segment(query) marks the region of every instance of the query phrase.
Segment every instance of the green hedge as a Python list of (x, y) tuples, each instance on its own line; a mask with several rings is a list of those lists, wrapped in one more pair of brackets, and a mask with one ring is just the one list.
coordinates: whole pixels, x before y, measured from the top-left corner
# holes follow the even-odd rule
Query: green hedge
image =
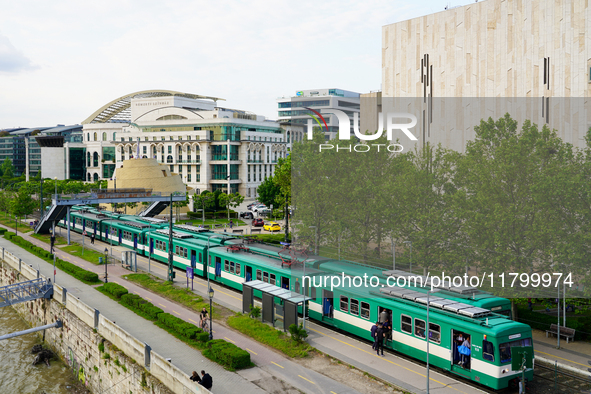
[[(273, 234), (264, 234), (256, 235), (253, 237), (260, 241), (265, 243), (276, 244), (280, 244), (280, 242), (284, 242), (285, 238), (285, 231), (283, 228), (280, 232)], [(291, 242), (291, 236), (288, 236), (288, 242)]]
[(197, 340), (201, 342), (206, 342), (209, 338), (209, 334), (196, 326), (172, 315), (167, 313), (159, 313), (158, 316), (158, 321), (179, 334), (189, 339), (193, 339)]
[(138, 295), (134, 294), (124, 294), (121, 298), (122, 303), (139, 310), (149, 316), (149, 318), (153, 320), (157, 320), (159, 314), (163, 313), (162, 309), (155, 306)]
[[(81, 268), (71, 263), (65, 261), (58, 258), (56, 261), (56, 267), (65, 272), (86, 283), (94, 284), (99, 282), (98, 274)], [(35, 245), (12, 232), (6, 232), (4, 235), (6, 239), (17, 245), (48, 262), (53, 263), (53, 254)]]
[(235, 345), (222, 339), (215, 339), (207, 343), (207, 349), (203, 350), (203, 355), (212, 360), (226, 367), (231, 370), (246, 368), (250, 367), (252, 365), (249, 353)]
[(7, 229), (0, 227), (0, 235), (4, 235), (7, 231)]
[[(227, 218), (227, 214), (228, 214), (227, 210), (220, 210), (222, 211), (210, 212), (206, 211), (205, 214), (205, 218), (208, 219), (213, 219), (214, 217), (219, 218)], [(200, 219), (204, 216), (203, 215), (202, 212), (193, 212), (191, 211), (186, 213), (189, 218)], [(230, 217), (233, 218), (237, 218), (238, 216), (237, 212), (233, 210), (230, 210)]]
[[(544, 331), (549, 330), (551, 324), (557, 324), (557, 317), (538, 312), (531, 311), (527, 308), (518, 308), (518, 321), (527, 324), (533, 328), (531, 329), (536, 329)], [(567, 327), (575, 329), (575, 340), (581, 340), (587, 338), (591, 338), (591, 316), (569, 317), (567, 315), (566, 324)], [(564, 324), (562, 315), (560, 319), (560, 325)]]
[(124, 295), (128, 294), (128, 290), (124, 287), (116, 283), (110, 282), (111, 283), (106, 283), (103, 287), (104, 290), (115, 297), (115, 298), (119, 299)]

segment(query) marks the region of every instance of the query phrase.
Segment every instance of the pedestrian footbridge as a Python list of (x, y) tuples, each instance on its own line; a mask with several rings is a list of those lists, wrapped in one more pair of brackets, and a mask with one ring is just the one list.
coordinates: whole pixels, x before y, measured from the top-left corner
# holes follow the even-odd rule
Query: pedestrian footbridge
[[(74, 194), (65, 195), (61, 194), (53, 195), (51, 207), (47, 210), (35, 228), (35, 233), (48, 233), (54, 223), (61, 221), (67, 216), (69, 217), (70, 208), (75, 205), (107, 204), (120, 203), (138, 203), (146, 202), (151, 203), (144, 212), (142, 216), (150, 217), (158, 214), (164, 210), (170, 203), (177, 202), (184, 202), (186, 199), (186, 192), (177, 192), (167, 193), (153, 192), (152, 189), (135, 189), (127, 188), (125, 189), (108, 189), (94, 190), (90, 193)], [(67, 222), (69, 232), (69, 219)]]

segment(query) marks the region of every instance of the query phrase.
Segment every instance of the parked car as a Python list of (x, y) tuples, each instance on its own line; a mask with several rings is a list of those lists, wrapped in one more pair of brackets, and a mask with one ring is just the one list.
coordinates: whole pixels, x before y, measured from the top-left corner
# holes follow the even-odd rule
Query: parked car
[(281, 229), (280, 225), (278, 223), (271, 221), (269, 222), (267, 222), (263, 227), (264, 230), (273, 232), (274, 231), (280, 231)]
[(257, 218), (252, 221), (252, 226), (255, 227), (259, 227), (264, 226), (264, 222), (263, 219), (259, 218)]
[(247, 212), (240, 212), (239, 215), (240, 218), (249, 219), (253, 219), (253, 213), (249, 211), (245, 211)]
[(257, 212), (261, 210), (266, 210), (267, 208), (267, 206), (263, 204), (259, 204), (261, 205), (257, 205), (252, 208), (253, 213), (254, 212)]
[(247, 209), (250, 210), (255, 206), (258, 205), (262, 204), (261, 203), (257, 201), (258, 202), (254, 202), (250, 204), (248, 204)]

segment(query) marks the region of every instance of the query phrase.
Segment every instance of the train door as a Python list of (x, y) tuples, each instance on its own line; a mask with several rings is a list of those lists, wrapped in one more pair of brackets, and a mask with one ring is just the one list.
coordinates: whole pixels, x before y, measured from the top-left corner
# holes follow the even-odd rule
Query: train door
[(323, 301), (322, 306), (323, 320), (326, 319), (333, 319), (334, 302), (333, 299), (333, 292), (328, 290), (323, 290)]
[(196, 265), (196, 252), (195, 250), (191, 250), (191, 266), (195, 271)]
[(388, 341), (392, 339), (392, 325), (393, 327), (392, 320), (392, 310), (378, 306), (378, 319), (379, 323), (383, 323), (382, 324), (386, 333), (385, 341)]
[(472, 336), (464, 331), (452, 329), (451, 342), (452, 353), (451, 368), (454, 372), (465, 373), (470, 371), (471, 367), (471, 348)]
[(216, 257), (215, 260), (215, 276), (221, 276), (221, 259), (220, 257)]
[(137, 249), (138, 241), (137, 234), (134, 234), (133, 239), (134, 245), (134, 249)]
[(86, 231), (85, 230), (86, 224), (86, 219), (83, 218), (82, 221), (82, 232)]
[(248, 282), (252, 280), (252, 267), (250, 266), (246, 266), (245, 271), (245, 276), (246, 282)]
[(93, 228), (95, 237), (96, 237), (97, 233), (97, 224), (95, 221), (94, 224)]
[(122, 231), (119, 229), (116, 230), (118, 234), (118, 241), (120, 245), (122, 242)]
[(290, 290), (290, 282), (289, 278), (281, 276), (281, 287), (285, 289)]

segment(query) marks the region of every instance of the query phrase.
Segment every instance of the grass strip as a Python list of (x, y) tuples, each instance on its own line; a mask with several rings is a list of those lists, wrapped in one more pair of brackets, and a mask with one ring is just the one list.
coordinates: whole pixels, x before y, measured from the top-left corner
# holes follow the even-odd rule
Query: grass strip
[(84, 248), (84, 254), (82, 254), (82, 245), (74, 243), (69, 246), (63, 247), (59, 249), (63, 250), (63, 251), (74, 256), (79, 257), (95, 265), (99, 265), (99, 258), (105, 258), (105, 255), (87, 247)]
[[(97, 274), (79, 267), (74, 264), (65, 261), (58, 258), (57, 257), (55, 263), (56, 267), (83, 282), (92, 285), (100, 282)], [(6, 232), (4, 236), (8, 240), (14, 244), (24, 249), (51, 264), (53, 264), (53, 255), (42, 248), (35, 245), (12, 232)]]
[(314, 350), (308, 343), (304, 342), (298, 343), (293, 340), (285, 333), (255, 319), (250, 318), (248, 315), (238, 313), (228, 318), (227, 322), (229, 326), (258, 341), (282, 352), (288, 356), (294, 358), (298, 358), (307, 357), (309, 351)]
[[(34, 234), (30, 234), (30, 236), (43, 242), (49, 245), (51, 236), (50, 234), (40, 234), (32, 233)], [(65, 245), (67, 244), (67, 240), (63, 237), (57, 236), (55, 241), (55, 245)]]
[[(204, 300), (203, 298), (195, 294), (191, 290), (184, 288), (178, 288), (171, 282), (163, 280), (148, 274), (129, 274), (122, 277), (168, 299), (176, 302), (199, 313), (205, 306), (209, 314), (209, 302)], [(217, 316), (216, 311), (214, 306), (213, 311), (213, 317)]]

